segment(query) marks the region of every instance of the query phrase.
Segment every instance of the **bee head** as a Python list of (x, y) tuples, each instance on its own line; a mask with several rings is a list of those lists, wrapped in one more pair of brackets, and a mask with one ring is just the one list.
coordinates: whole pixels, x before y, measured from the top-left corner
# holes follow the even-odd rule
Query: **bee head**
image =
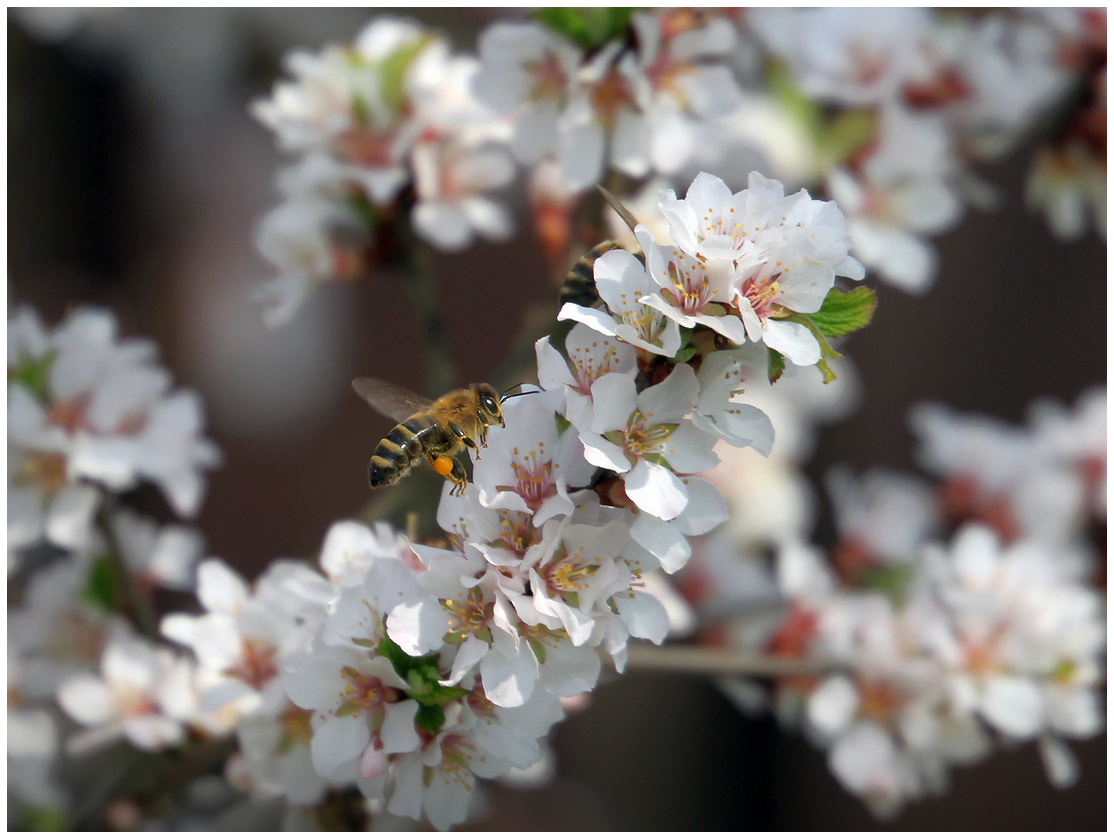
[(477, 397), (478, 411), (481, 420), (487, 425), (497, 424), (501, 427), (506, 427), (497, 392), (489, 384), (474, 384), (472, 388)]

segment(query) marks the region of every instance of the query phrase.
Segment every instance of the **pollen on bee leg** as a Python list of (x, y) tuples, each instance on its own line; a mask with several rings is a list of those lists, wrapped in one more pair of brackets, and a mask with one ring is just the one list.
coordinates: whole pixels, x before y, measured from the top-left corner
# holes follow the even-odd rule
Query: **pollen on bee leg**
[(431, 464), (436, 472), (442, 476), (447, 476), (453, 471), (453, 460), (449, 457), (442, 455), (432, 459)]

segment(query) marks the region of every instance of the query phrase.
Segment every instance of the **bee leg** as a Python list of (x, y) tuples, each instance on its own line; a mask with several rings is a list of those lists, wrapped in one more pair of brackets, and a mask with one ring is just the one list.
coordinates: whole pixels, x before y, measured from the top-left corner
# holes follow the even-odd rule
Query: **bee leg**
[(468, 482), (464, 468), (457, 459), (452, 458), (452, 469), (450, 473), (447, 477), (455, 484), (451, 494), (461, 496), (464, 494)]
[(467, 447), (475, 449), (477, 444), (454, 422), (449, 422), (448, 427)]

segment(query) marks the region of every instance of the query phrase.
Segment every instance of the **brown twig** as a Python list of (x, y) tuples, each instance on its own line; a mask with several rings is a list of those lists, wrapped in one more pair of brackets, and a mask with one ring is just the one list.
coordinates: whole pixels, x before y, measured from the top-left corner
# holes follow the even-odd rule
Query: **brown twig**
[(844, 668), (839, 663), (814, 659), (790, 659), (735, 650), (704, 647), (671, 645), (662, 647), (646, 644), (630, 644), (628, 648), (628, 669), (649, 671), (653, 670), (695, 674), (715, 677), (730, 676), (745, 676), (764, 677), (817, 675)]

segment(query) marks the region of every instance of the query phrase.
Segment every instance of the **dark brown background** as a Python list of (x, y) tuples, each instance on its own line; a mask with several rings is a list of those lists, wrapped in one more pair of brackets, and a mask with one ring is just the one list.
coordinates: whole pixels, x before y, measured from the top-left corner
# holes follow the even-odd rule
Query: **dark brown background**
[[(290, 327), (269, 334), (248, 294), (271, 271), (250, 244), (257, 220), (278, 200), (271, 180), (280, 161), (268, 132), (247, 117), (246, 102), (270, 89), (284, 50), (349, 38), (368, 16), (357, 10), (197, 10), (172, 12), (129, 10), (100, 15), (57, 44), (32, 37), (9, 10), (8, 304), (33, 303), (51, 326), (75, 303), (98, 303), (116, 311), (125, 335), (153, 337), (178, 382), (201, 390), (209, 417), (209, 434), (225, 452), (198, 519), (210, 550), (252, 577), (278, 557), (314, 557), (331, 522), (353, 515), (371, 500), (363, 471), (373, 444), (390, 424), (370, 413), (347, 389), (352, 376), (395, 378), (421, 391), (422, 347), (417, 321), (395, 277), (325, 290), (311, 297)], [(489, 786), (489, 809), (472, 826), (479, 829), (959, 830), (1106, 829), (1106, 736), (1073, 745), (1083, 764), (1082, 780), (1067, 792), (1050, 788), (1033, 745), (1001, 752), (988, 762), (952, 772), (952, 790), (945, 798), (912, 805), (896, 821), (880, 824), (830, 776), (821, 754), (768, 719), (746, 720), (701, 679), (633, 674), (600, 687), (589, 710), (560, 725), (553, 738), (561, 773), (554, 785), (530, 793)], [(939, 238), (940, 278), (927, 296), (915, 298), (881, 286), (876, 321), (846, 347), (863, 379), (864, 403), (852, 417), (822, 431), (810, 475), (817, 477), (832, 463), (912, 469), (908, 408), (924, 398), (1018, 422), (1032, 398), (1048, 394), (1072, 402), (1085, 387), (1106, 379), (1106, 248), (1094, 233), (1071, 245), (1052, 239), (1042, 219), (1023, 210), (1028, 148), (980, 171), (1002, 191), (1000, 212), (972, 212), (959, 228)], [(525, 230), (509, 245), (481, 245), (437, 261), (439, 290), (451, 304), (446, 325), (462, 383), (490, 376), (510, 350), (526, 312), (553, 294), (533, 235)], [(409, 12), (450, 32), (458, 50), (474, 50), (475, 34), (495, 12), (441, 9)], [(170, 516), (158, 495), (148, 490), (133, 500), (158, 516)]]

